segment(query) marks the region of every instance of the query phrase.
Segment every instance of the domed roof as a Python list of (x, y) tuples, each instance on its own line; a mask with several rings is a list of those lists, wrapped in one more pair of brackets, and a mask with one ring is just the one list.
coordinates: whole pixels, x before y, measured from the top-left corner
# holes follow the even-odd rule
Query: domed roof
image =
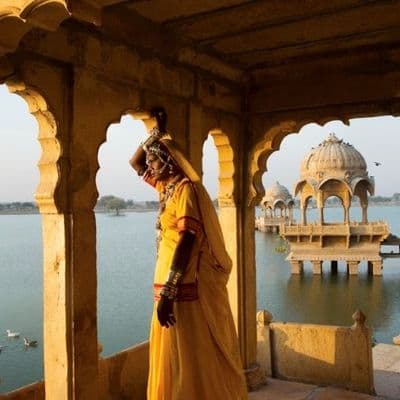
[(367, 165), (365, 160), (361, 153), (350, 144), (345, 142), (341, 139), (337, 138), (335, 134), (331, 133), (324, 141), (310, 151), (302, 161), (300, 171), (300, 179), (296, 185), (295, 194), (297, 194), (304, 182), (308, 182), (317, 191), (323, 184), (329, 180), (337, 180), (342, 182), (347, 185), (352, 194), (358, 184), (362, 181), (367, 183), (369, 191), (372, 195), (374, 186), (373, 178), (368, 176)]
[(343, 142), (343, 140), (337, 138), (335, 134), (331, 133), (318, 147), (313, 149), (304, 159), (301, 165), (301, 175), (306, 177), (313, 176), (321, 177), (321, 175), (326, 176), (331, 174), (336, 175), (340, 172), (344, 171), (348, 174), (368, 177), (367, 176), (367, 166), (364, 157), (351, 144)]
[(279, 183), (280, 182), (275, 182), (273, 185), (265, 190), (265, 194), (261, 202), (261, 204), (265, 206), (274, 207), (277, 202), (281, 201), (286, 205), (293, 200), (293, 199), (287, 188)]

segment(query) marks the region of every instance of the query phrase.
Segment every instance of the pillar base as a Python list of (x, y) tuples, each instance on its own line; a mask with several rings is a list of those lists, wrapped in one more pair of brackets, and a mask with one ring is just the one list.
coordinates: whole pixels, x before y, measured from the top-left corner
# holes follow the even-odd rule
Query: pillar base
[(383, 265), (382, 261), (374, 261), (372, 262), (373, 274), (375, 276), (380, 276), (382, 275), (382, 271)]
[(244, 370), (248, 391), (253, 391), (257, 390), (261, 387), (266, 385), (267, 383), (266, 377), (263, 372), (259, 364), (255, 363), (253, 363), (248, 368)]
[(313, 274), (320, 275), (322, 274), (322, 261), (318, 260), (313, 260), (311, 261), (313, 269)]
[(359, 261), (348, 261), (347, 263), (347, 267), (349, 275), (358, 275), (358, 269)]
[(299, 260), (292, 260), (290, 261), (291, 269), (291, 273), (294, 274), (299, 274), (303, 273), (304, 267), (304, 262)]

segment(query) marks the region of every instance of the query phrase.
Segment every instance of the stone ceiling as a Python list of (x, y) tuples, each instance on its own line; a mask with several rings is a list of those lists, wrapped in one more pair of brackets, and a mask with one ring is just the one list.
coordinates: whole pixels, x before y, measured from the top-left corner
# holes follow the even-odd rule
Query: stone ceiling
[(323, 60), (341, 54), (346, 56), (398, 46), (400, 42), (400, 1), (342, 0), (319, 1), (313, 0), (293, 0), (289, 1), (275, 0), (266, 1), (214, 0), (191, 1), (173, 0), (142, 1), (126, 2), (117, 6), (127, 12), (137, 13), (190, 42), (198, 49), (244, 71), (253, 72), (290, 64), (302, 64), (319, 59)]
[(91, 25), (103, 34), (132, 45), (170, 56), (171, 60), (197, 65), (204, 69), (218, 64), (218, 74), (237, 81), (245, 75), (254, 81), (272, 79), (275, 75), (286, 76), (321, 73), (319, 71), (345, 68), (367, 72), (369, 64), (375, 71), (380, 68), (384, 71), (399, 70), (400, 58), (397, 51), (400, 44), (400, 0), (224, 0), (0, 0), (0, 49), (13, 50), (24, 34), (33, 28), (56, 30), (59, 25), (76, 21), (86, 26)]

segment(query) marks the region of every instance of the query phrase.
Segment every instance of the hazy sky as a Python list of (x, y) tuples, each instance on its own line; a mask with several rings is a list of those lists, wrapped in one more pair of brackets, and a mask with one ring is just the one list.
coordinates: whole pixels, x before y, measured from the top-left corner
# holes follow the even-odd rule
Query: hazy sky
[[(337, 136), (352, 144), (366, 159), (370, 175), (375, 176), (376, 194), (383, 195), (391, 195), (395, 192), (400, 192), (399, 154), (400, 150), (400, 118), (387, 117), (352, 119), (349, 127), (338, 121), (331, 122), (322, 127), (315, 124), (306, 125), (299, 133), (287, 136), (282, 143), (280, 150), (272, 154), (267, 163), (267, 171), (262, 178), (266, 187), (277, 181), (286, 186), (291, 192), (299, 174), (299, 168), (301, 161), (311, 148), (317, 146), (331, 132), (335, 132)], [(29, 114), (25, 101), (17, 95), (10, 94), (4, 85), (0, 85), (0, 163), (0, 202), (19, 201), (31, 201), (39, 179), (39, 174), (36, 165), (40, 155), (40, 146), (37, 140), (37, 124), (35, 118)], [(99, 153), (100, 170), (97, 175), (97, 184), (100, 195), (113, 194), (127, 199), (140, 200), (155, 200), (156, 196), (153, 189), (139, 180), (127, 162), (140, 141), (147, 136), (142, 123), (125, 116), (121, 122), (110, 126), (107, 133), (107, 141), (101, 147)], [(212, 198), (216, 197), (217, 189), (217, 155), (211, 138), (204, 144), (204, 182)], [(375, 166), (373, 161), (379, 161), (383, 165)]]

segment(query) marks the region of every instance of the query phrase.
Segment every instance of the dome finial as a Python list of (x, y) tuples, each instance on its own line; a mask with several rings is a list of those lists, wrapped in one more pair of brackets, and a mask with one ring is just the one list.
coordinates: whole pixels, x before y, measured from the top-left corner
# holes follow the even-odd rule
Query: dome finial
[(325, 142), (337, 143), (341, 143), (342, 141), (342, 139), (339, 139), (334, 132), (331, 132), (325, 140)]

